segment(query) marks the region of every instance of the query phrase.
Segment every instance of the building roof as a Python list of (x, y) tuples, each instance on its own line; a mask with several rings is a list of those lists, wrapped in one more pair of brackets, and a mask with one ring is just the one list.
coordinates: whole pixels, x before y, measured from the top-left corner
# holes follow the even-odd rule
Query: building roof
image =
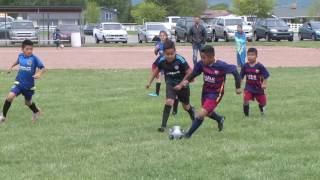
[(0, 6), (0, 11), (6, 13), (26, 12), (81, 12), (83, 11), (83, 7), (81, 6)]
[(221, 16), (226, 16), (231, 14), (231, 13), (225, 10), (206, 10), (202, 13), (201, 18), (208, 19), (210, 19), (215, 18)]
[(307, 17), (311, 17), (307, 8), (303, 8), (295, 7), (297, 8), (285, 7), (276, 7), (273, 12), (274, 15), (281, 18), (290, 18)]

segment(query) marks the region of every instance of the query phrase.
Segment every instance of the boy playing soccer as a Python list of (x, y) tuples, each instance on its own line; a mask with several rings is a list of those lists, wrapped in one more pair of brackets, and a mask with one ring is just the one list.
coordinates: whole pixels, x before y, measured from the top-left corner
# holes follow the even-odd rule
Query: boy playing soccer
[[(164, 49), (164, 44), (168, 39), (168, 35), (166, 31), (160, 31), (159, 36), (159, 40), (156, 44), (156, 46), (154, 52), (156, 56), (158, 56), (156, 60), (153, 62), (152, 67), (152, 73), (157, 70), (157, 65), (162, 57), (163, 57)], [(160, 92), (161, 82), (161, 73), (160, 73), (155, 77), (156, 81), (156, 90), (154, 93), (150, 93), (149, 96), (155, 97), (159, 96)], [(174, 102), (172, 114), (175, 115), (177, 114), (178, 107), (178, 103), (179, 103), (178, 99), (176, 98)]]
[(166, 101), (163, 112), (162, 123), (161, 127), (157, 130), (160, 132), (164, 132), (167, 126), (167, 122), (170, 114), (171, 109), (174, 103), (174, 101), (178, 96), (178, 100), (182, 102), (183, 107), (189, 114), (191, 119), (194, 120), (194, 108), (190, 104), (189, 99), (190, 95), (190, 91), (189, 86), (183, 86), (182, 83), (183, 79), (191, 74), (192, 71), (184, 58), (176, 53), (175, 44), (169, 40), (164, 43), (164, 55), (159, 61), (157, 65), (157, 69), (153, 73), (149, 80), (148, 84), (146, 86), (147, 90), (150, 87), (154, 79), (159, 72), (162, 71), (164, 72), (166, 84)]
[(25, 97), (25, 104), (33, 111), (32, 121), (34, 124), (42, 112), (40, 110), (32, 100), (32, 97), (34, 93), (35, 88), (34, 83), (35, 80), (40, 78), (45, 69), (43, 64), (33, 53), (33, 42), (29, 40), (25, 40), (22, 44), (22, 53), (18, 57), (18, 58), (9, 69), (8, 73), (10, 73), (15, 66), (19, 64), (19, 70), (16, 79), (15, 84), (12, 88), (10, 93), (7, 96), (3, 107), (3, 111), (0, 117), (0, 122), (4, 122), (6, 120), (7, 114), (12, 102), (15, 98), (21, 94)]
[(269, 77), (269, 73), (267, 70), (261, 63), (257, 62), (258, 53), (257, 49), (253, 48), (249, 48), (247, 53), (248, 61), (242, 68), (240, 74), (242, 80), (246, 75), (246, 83), (244, 91), (244, 101), (243, 108), (245, 116), (249, 116), (249, 101), (253, 101), (256, 99), (259, 104), (259, 108), (262, 115), (264, 115), (265, 111), (266, 102), (266, 98), (264, 90), (266, 89), (267, 85), (267, 80)]
[(233, 74), (235, 80), (236, 92), (238, 94), (242, 93), (240, 88), (241, 82), (239, 74), (235, 65), (230, 65), (222, 61), (215, 59), (215, 52), (213, 47), (209, 46), (204, 46), (200, 51), (201, 58), (202, 60), (197, 63), (194, 69), (192, 74), (186, 78), (183, 82), (184, 85), (186, 85), (196, 77), (203, 73), (203, 78), (204, 82), (202, 92), (202, 108), (197, 114), (195, 119), (192, 124), (191, 128), (189, 130), (185, 135), (186, 138), (190, 138), (195, 131), (200, 127), (203, 121), (206, 116), (212, 119), (217, 121), (218, 125), (218, 130), (221, 131), (223, 130), (224, 120), (226, 118), (216, 113), (215, 110), (222, 98), (224, 94), (224, 86), (226, 79), (226, 74)]

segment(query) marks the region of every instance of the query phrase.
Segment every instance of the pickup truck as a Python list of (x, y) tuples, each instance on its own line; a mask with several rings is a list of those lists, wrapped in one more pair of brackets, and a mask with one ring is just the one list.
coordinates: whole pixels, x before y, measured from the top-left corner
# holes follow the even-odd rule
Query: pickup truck
[(100, 23), (98, 26), (98, 28), (94, 28), (93, 31), (93, 37), (95, 38), (95, 42), (98, 44), (101, 41), (105, 42), (103, 43), (108, 43), (112, 42), (119, 43), (117, 42), (127, 43), (128, 41), (128, 35), (126, 30), (124, 30), (123, 26), (119, 23), (111, 22), (107, 22), (109, 23)]
[(12, 22), (11, 27), (7, 28), (9, 29), (9, 41), (10, 39), (12, 44), (21, 42), (27, 39), (28, 39), (34, 42), (34, 43), (38, 43), (39, 38), (38, 37), (38, 28), (35, 28), (32, 21), (22, 20), (20, 20)]

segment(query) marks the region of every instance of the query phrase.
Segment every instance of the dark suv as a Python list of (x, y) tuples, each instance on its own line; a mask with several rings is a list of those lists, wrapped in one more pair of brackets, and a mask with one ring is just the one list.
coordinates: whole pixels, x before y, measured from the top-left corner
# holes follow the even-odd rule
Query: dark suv
[[(191, 38), (188, 34), (190, 29), (194, 24), (195, 22), (194, 17), (181, 17), (177, 22), (175, 32), (176, 37), (176, 41), (179, 42), (182, 40), (185, 42), (191, 42)], [(207, 32), (207, 41), (212, 42), (213, 35), (212, 32), (211, 26), (207, 25), (202, 19), (201, 22), (201, 23), (205, 28)]]
[(275, 18), (269, 18), (265, 19), (258, 19), (254, 26), (254, 39), (257, 41), (259, 41), (259, 39), (265, 39), (269, 41), (274, 40), (281, 41), (279, 40), (284, 40), (293, 41), (294, 35), (294, 33), (292, 29), (282, 20)]

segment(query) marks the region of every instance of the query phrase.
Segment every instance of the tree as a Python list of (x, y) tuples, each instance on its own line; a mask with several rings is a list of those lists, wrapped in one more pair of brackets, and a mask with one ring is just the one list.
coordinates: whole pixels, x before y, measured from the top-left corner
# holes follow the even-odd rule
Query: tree
[(312, 2), (309, 12), (310, 16), (320, 16), (320, 1), (318, 0), (313, 0), (313, 4)]
[(100, 16), (101, 10), (97, 3), (94, 1), (89, 1), (86, 3), (85, 18), (87, 23), (98, 23), (100, 19)]
[(160, 6), (155, 3), (149, 2), (142, 2), (134, 7), (131, 12), (132, 17), (134, 18), (135, 22), (142, 24), (145, 21), (162, 21), (167, 14), (165, 7)]
[(275, 5), (275, 0), (233, 0), (233, 10), (236, 14), (241, 15), (245, 15), (261, 17), (265, 17), (269, 16), (273, 9)]
[(155, 3), (158, 5), (166, 7), (167, 11), (168, 11), (168, 15), (189, 16), (200, 16), (203, 11), (208, 8), (208, 0), (146, 0), (146, 2), (150, 2)]
[(229, 5), (225, 3), (221, 3), (219, 4), (218, 4), (210, 6), (210, 9), (215, 10), (224, 10), (229, 11)]

